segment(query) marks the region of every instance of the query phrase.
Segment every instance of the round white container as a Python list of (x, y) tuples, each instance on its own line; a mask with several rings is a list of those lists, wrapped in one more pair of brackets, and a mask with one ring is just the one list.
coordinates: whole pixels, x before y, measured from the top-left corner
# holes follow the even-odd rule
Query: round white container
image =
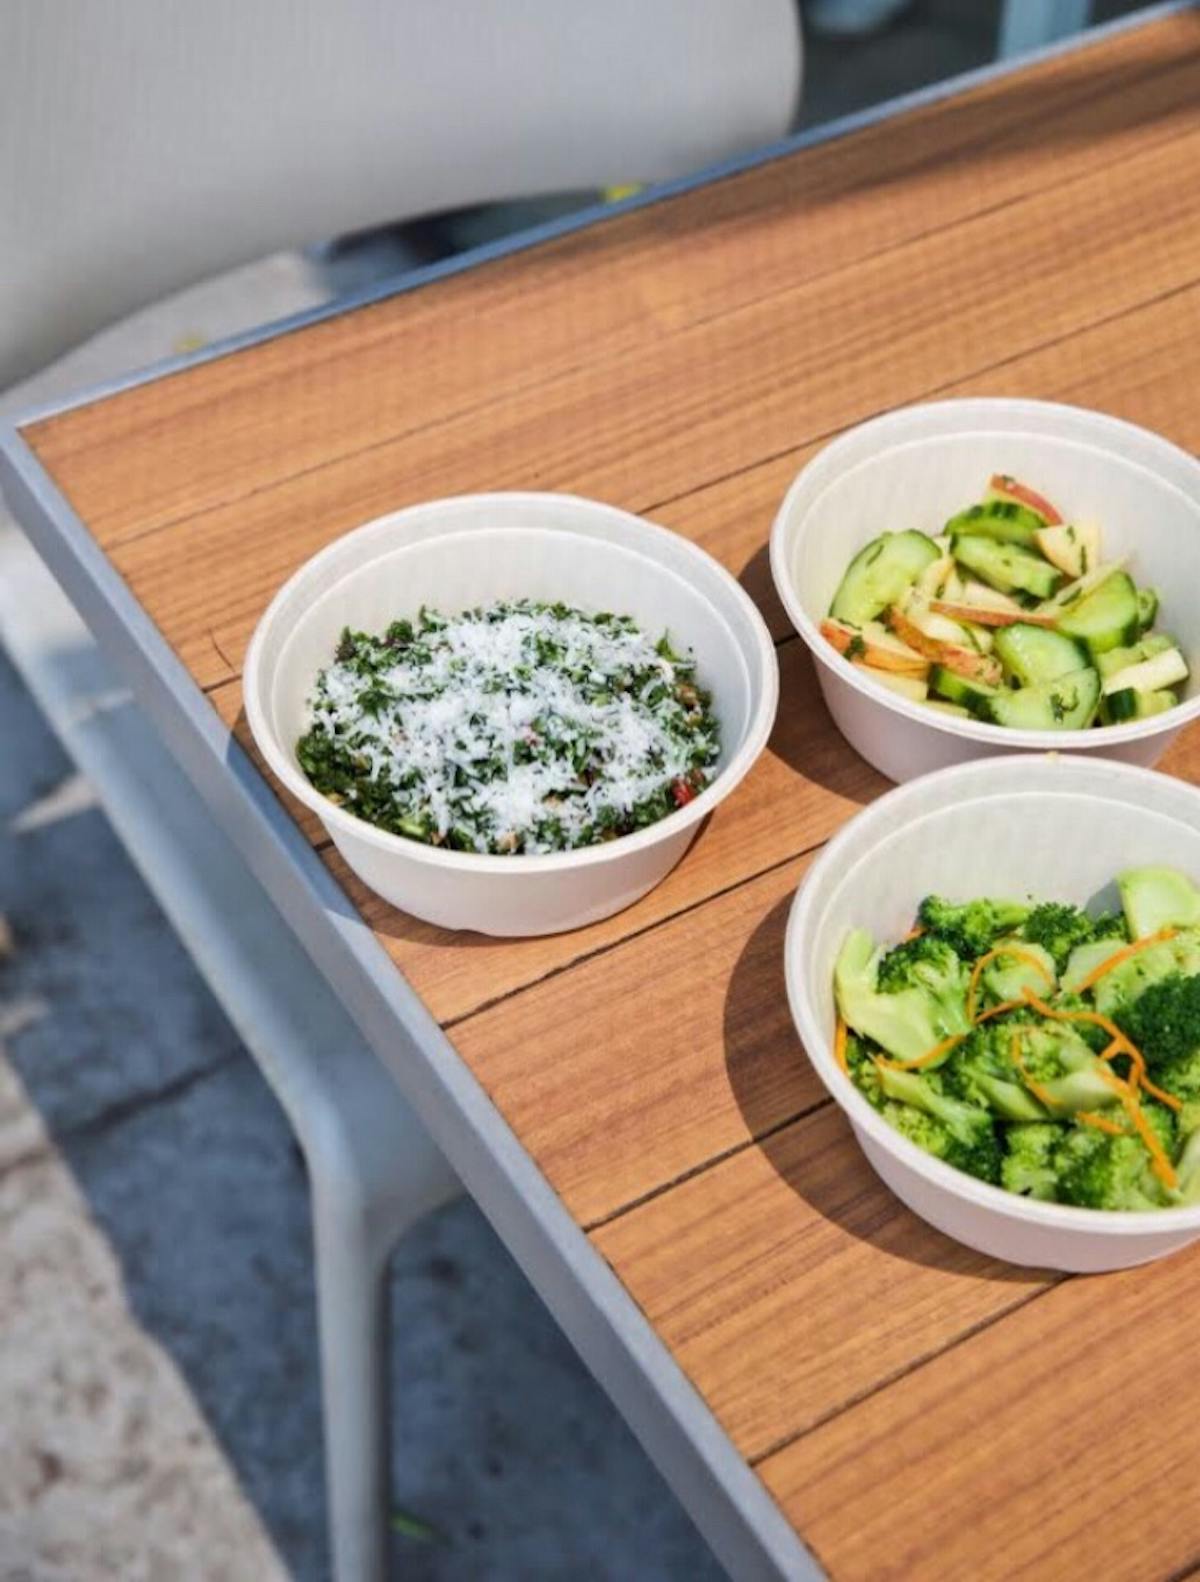
[(995, 471), (1016, 475), (1053, 500), (1068, 520), (1095, 521), (1101, 529), (1104, 560), (1127, 557), (1127, 568), (1139, 584), (1157, 586), (1163, 597), (1157, 625), (1177, 637), (1194, 673), (1200, 660), (1200, 462), (1152, 433), (1104, 415), (1050, 403), (983, 399), (947, 401), (902, 409), (855, 428), (828, 446), (800, 472), (780, 507), (772, 530), (770, 552), (774, 583), (793, 624), (814, 655), (823, 696), (838, 727), (858, 753), (896, 782), (971, 759), (1006, 751), (1053, 750), (1095, 754), (1144, 765), (1156, 763), (1183, 726), (1200, 714), (1200, 684), (1193, 680), (1179, 707), (1150, 719), (1074, 732), (1019, 731), (943, 714), (899, 696), (838, 655), (818, 631), (850, 558), (877, 533), (915, 528), (933, 534), (963, 506), (978, 498)]
[(832, 979), (836, 954), (851, 927), (864, 926), (880, 941), (900, 939), (908, 930), (921, 897), (932, 892), (963, 900), (985, 895), (1117, 904), (1114, 875), (1125, 867), (1164, 862), (1200, 877), (1200, 791), (1166, 776), (1099, 758), (1008, 756), (964, 764), (891, 791), (849, 822), (812, 865), (794, 900), (785, 943), (785, 972), (790, 1008), (811, 1063), (848, 1118), (868, 1160), (888, 1186), (914, 1211), (944, 1233), (994, 1257), (1025, 1265), (1084, 1272), (1119, 1268), (1162, 1257), (1200, 1237), (1200, 1206), (1135, 1213), (1109, 1213), (1029, 1200), (988, 1185), (934, 1159), (894, 1131), (861, 1096), (833, 1058), (835, 1008)]
[[(740, 586), (715, 560), (684, 538), (618, 509), (575, 497), (530, 492), (441, 499), (384, 516), (340, 538), (304, 565), (280, 590), (255, 629), (244, 667), (245, 707), (253, 737), (274, 774), (300, 801), (315, 811), (347, 863), (369, 887), (399, 908), (442, 926), (511, 937), (556, 932), (595, 922), (633, 903), (662, 879), (682, 856), (704, 819), (746, 774), (765, 744), (775, 716), (779, 674), (772, 641), (758, 610)], [(439, 849), (382, 831), (334, 805), (314, 789), (298, 765), (294, 746), (307, 725), (306, 703), (320, 668), (329, 663), (343, 626), (375, 632), (426, 603), (447, 613), (522, 596), (632, 615), (649, 635), (667, 631), (695, 653), (699, 683), (711, 691), (721, 730), (722, 752), (717, 777), (691, 804), (645, 830), (602, 845), (546, 856), (490, 856)]]

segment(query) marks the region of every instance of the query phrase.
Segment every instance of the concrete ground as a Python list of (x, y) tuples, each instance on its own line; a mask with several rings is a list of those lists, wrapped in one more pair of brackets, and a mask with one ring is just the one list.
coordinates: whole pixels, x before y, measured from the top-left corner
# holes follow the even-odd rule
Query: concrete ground
[[(0, 660), (0, 903), (9, 924), (0, 979), (0, 1571), (3, 1582), (317, 1579), (326, 1575), (321, 1446), (306, 1180), (283, 1116), (8, 666)], [(680, 1509), (475, 1208), (464, 1201), (436, 1214), (403, 1243), (393, 1267), (395, 1504), (436, 1530), (436, 1537), (395, 1536), (399, 1574), (412, 1579), (715, 1578), (721, 1574)]]
[[(0, 1582), (262, 1582), (327, 1576), (311, 1261), (304, 1171), (277, 1106), (0, 652), (0, 1170)], [(686, 1518), (476, 1210), (465, 1201), (439, 1212), (407, 1238), (393, 1264), (393, 1405), (397, 1573), (416, 1582), (533, 1582), (577, 1575), (602, 1582), (700, 1582), (721, 1574)], [(855, 45), (810, 41), (804, 121), (821, 120), (985, 61), (990, 55), (999, 0), (920, 0), (886, 36)], [(410, 243), (389, 235), (329, 258), (331, 289), (347, 289), (413, 255)], [(416, 240), (436, 252), (480, 235), (477, 213), (457, 240), (452, 226)], [(483, 226), (484, 235), (527, 218), (520, 208)], [(1128, 0), (1099, 0), (1099, 18), (1132, 8)], [(107, 370), (78, 363), (80, 384)]]

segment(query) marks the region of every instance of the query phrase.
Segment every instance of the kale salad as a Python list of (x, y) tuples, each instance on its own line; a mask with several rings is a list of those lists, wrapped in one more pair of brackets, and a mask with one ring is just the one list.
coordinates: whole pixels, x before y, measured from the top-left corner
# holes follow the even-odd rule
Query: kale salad
[(960, 903), (928, 895), (907, 938), (888, 949), (859, 927), (846, 937), (835, 965), (836, 1058), (857, 1089), (894, 1129), (930, 1154), (985, 1182), (1030, 1198), (1106, 1211), (1137, 1211), (1200, 1203), (1200, 889), (1174, 869), (1150, 867), (1120, 874), (1121, 912), (1094, 916), (1066, 902), (1026, 903), (985, 897)]
[(720, 733), (709, 695), (697, 684), (693, 658), (675, 651), (667, 635), (654, 642), (626, 614), (590, 613), (568, 605), (520, 599), (447, 616), (424, 606), (414, 619), (397, 619), (380, 635), (344, 630), (331, 663), (319, 673), (308, 703), (310, 724), (296, 746), (299, 763), (316, 789), (345, 810), (391, 833), (448, 849), (489, 854), (549, 854), (593, 845), (645, 828), (692, 801), (715, 776)]

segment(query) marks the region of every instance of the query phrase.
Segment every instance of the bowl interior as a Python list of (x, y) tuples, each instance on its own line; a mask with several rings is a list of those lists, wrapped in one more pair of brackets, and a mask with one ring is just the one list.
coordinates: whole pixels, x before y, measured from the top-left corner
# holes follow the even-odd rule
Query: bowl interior
[(915, 528), (934, 535), (952, 515), (981, 497), (991, 472), (1007, 472), (1022, 478), (1054, 500), (1067, 520), (1099, 524), (1105, 561), (1123, 557), (1136, 582), (1157, 587), (1163, 598), (1156, 625), (1176, 636), (1194, 673), (1200, 654), (1200, 505), (1156, 473), (1108, 450), (1051, 435), (980, 431), (930, 436), (880, 450), (829, 481), (816, 496), (797, 493), (793, 515), (783, 525), (785, 566), (796, 598), (811, 623), (822, 620), (851, 556), (877, 533)]
[(632, 615), (652, 639), (665, 632), (695, 653), (699, 682), (712, 692), (721, 730), (723, 768), (742, 746), (755, 712), (752, 633), (739, 629), (738, 611), (719, 607), (710, 590), (629, 545), (546, 527), (493, 526), (480, 528), (464, 525), (410, 541), (377, 539), (357, 564), (331, 564), (332, 580), (326, 587), (311, 579), (266, 637), (271, 651), (263, 668), (266, 716), (280, 746), (293, 764), (295, 743), (309, 721), (306, 704), (319, 670), (329, 663), (343, 627), (379, 632), (396, 618), (414, 615), (423, 603), (448, 614), (510, 598), (561, 600), (594, 612), (603, 610)]
[[(795, 943), (803, 992), (825, 1041), (832, 1038), (835, 1016), (832, 977), (836, 954), (851, 927), (866, 927), (880, 942), (894, 942), (908, 931), (920, 898), (931, 892), (962, 900), (984, 895), (1059, 900), (1116, 907), (1115, 874), (1128, 867), (1168, 863), (1200, 879), (1200, 800), (1191, 789), (1148, 774), (1075, 759), (1045, 760), (1007, 758), (975, 764), (905, 788), (904, 799), (852, 828), (832, 864), (814, 877), (817, 889), (805, 911), (809, 924)], [(1146, 787), (1163, 787), (1161, 799)]]

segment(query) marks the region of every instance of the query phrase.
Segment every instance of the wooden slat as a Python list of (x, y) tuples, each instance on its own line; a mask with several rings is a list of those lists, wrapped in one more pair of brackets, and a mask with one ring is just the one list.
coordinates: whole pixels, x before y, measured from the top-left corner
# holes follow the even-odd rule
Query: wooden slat
[[(197, 639), (226, 657), (225, 669), (198, 678), (217, 681), (240, 663), (239, 642), (262, 608), (264, 584), (272, 589), (319, 546), (374, 513), (427, 496), (498, 487), (559, 487), (644, 510), (904, 400), (914, 399), (1138, 306), (1197, 278), (1200, 182), (1180, 187), (1180, 164), (1200, 163), (1200, 132), (1148, 150), (1115, 171), (1102, 170), (1047, 198), (1030, 198), (695, 327), (610, 364), (589, 365), (549, 386), (296, 477), (281, 457), (278, 486), (117, 548), (113, 561), (178, 650)], [(769, 518), (755, 525), (759, 544), (769, 528)], [(989, 290), (978, 289), (986, 259)], [(1143, 241), (1153, 223), (1154, 248)], [(952, 309), (955, 333), (944, 333)]]
[(1053, 1276), (999, 1264), (941, 1235), (903, 1208), (867, 1166), (840, 1112), (830, 1105), (593, 1233), (592, 1240), (620, 1276), (748, 1459), (755, 1460), (970, 1332), (1031, 1298)]
[(1192, 1323), (1200, 1284), (1200, 1247), (1167, 1261), (1117, 1275), (1069, 1281), (787, 1448), (760, 1466), (766, 1482), (836, 1578), (861, 1579), (971, 1578), (971, 1582), (1083, 1582), (1181, 1577), (1200, 1565), (1200, 1433)]
[[(50, 467), (71, 462), (71, 499), (107, 544), (256, 491), (277, 479), (281, 450), (294, 471), (305, 471), (470, 410), (555, 378), (582, 362), (619, 359), (662, 331), (722, 313), (1035, 190), (1066, 182), (1175, 132), (1195, 97), (1197, 30), (1186, 16), (1122, 40), (1110, 40), (990, 85), (955, 105), (934, 107), (754, 173), (490, 267), (485, 273), (344, 316), (308, 331), (35, 427), (29, 437)], [(531, 343), (527, 308), (537, 303), (537, 347)]]

